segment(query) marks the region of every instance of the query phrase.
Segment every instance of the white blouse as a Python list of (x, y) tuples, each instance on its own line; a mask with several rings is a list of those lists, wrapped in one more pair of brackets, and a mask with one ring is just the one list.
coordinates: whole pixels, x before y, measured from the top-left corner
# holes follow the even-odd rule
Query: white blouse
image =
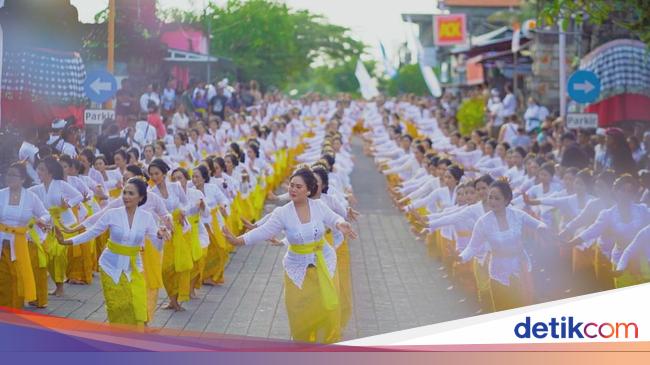
[(179, 182), (172, 182), (166, 181), (167, 192), (168, 194), (167, 198), (163, 197), (158, 186), (151, 187), (149, 191), (156, 194), (162, 198), (168, 211), (172, 212), (177, 209), (183, 209), (188, 202), (186, 194)]
[(471, 233), (476, 223), (486, 213), (482, 201), (468, 206), (464, 206), (449, 213), (440, 214), (440, 216), (433, 219), (429, 219), (429, 228), (431, 232), (441, 227), (451, 225), (455, 228), (457, 237), (456, 242), (456, 249), (458, 252), (462, 252), (468, 244), (470, 239), (470, 235), (466, 236), (457, 234), (462, 231), (469, 233)]
[[(248, 245), (265, 241), (274, 237), (282, 231), (286, 232), (287, 240), (293, 245), (308, 244), (322, 239), (325, 233), (325, 227), (336, 228), (337, 223), (343, 223), (344, 219), (335, 213), (322, 201), (309, 199), (310, 222), (301, 224), (293, 202), (287, 204), (274, 210), (271, 215), (265, 223), (243, 235), (244, 243)], [(301, 288), (308, 265), (316, 265), (316, 259), (315, 254), (297, 254), (287, 250), (283, 262), (286, 273), (296, 286)], [(328, 243), (323, 246), (323, 254), (331, 277), (335, 275), (336, 263), (336, 254), (334, 250)]]
[(506, 211), (507, 230), (501, 231), (495, 213), (491, 211), (482, 216), (475, 224), (469, 244), (460, 255), (463, 263), (485, 251), (491, 253), (489, 268), (490, 277), (506, 286), (510, 284), (510, 275), (520, 276), (522, 262), (527, 265), (527, 270), (532, 271), (530, 260), (524, 248), (524, 228), (529, 227), (535, 229), (546, 228), (545, 224), (519, 209), (507, 206)]
[[(71, 238), (72, 244), (77, 245), (89, 241), (98, 236), (108, 229), (111, 241), (126, 246), (144, 247), (146, 236), (160, 251), (162, 243), (160, 239), (157, 237), (158, 227), (153, 216), (143, 209), (137, 207), (131, 226), (129, 226), (128, 217), (126, 209), (122, 207), (108, 210), (94, 225), (85, 232)], [(129, 281), (131, 280), (131, 272), (130, 257), (117, 254), (106, 248), (102, 253), (99, 259), (99, 265), (105, 273), (109, 275), (117, 285), (119, 282), (121, 274), (124, 273)], [(139, 254), (136, 259), (137, 269), (142, 272), (142, 262)]]
[(579, 236), (583, 241), (591, 241), (605, 234), (609, 235), (614, 242), (614, 246), (611, 253), (611, 262), (617, 263), (625, 249), (643, 227), (647, 226), (650, 221), (650, 212), (646, 206), (642, 204), (632, 204), (630, 207), (630, 218), (628, 222), (624, 222), (617, 204), (612, 207), (601, 212), (595, 222), (582, 232)]
[[(30, 191), (36, 194), (43, 204), (46, 209), (57, 206), (61, 206), (62, 199), (66, 202), (68, 206), (73, 207), (79, 205), (83, 200), (83, 196), (73, 186), (62, 180), (52, 180), (47, 190), (43, 183), (29, 188)], [(62, 212), (61, 217), (62, 223), (67, 226), (71, 225), (76, 223), (76, 219), (70, 208), (66, 209)]]
[(208, 247), (210, 242), (208, 233), (205, 224), (210, 223), (211, 217), (209, 207), (207, 203), (205, 203), (206, 207), (203, 211), (199, 211), (198, 207), (200, 200), (206, 201), (204, 194), (200, 191), (194, 188), (188, 187), (186, 191), (186, 194), (188, 201), (186, 209), (186, 213), (189, 215), (199, 214), (199, 222), (198, 226), (199, 234), (199, 240), (202, 248)]
[(650, 261), (650, 225), (648, 225), (637, 234), (633, 240), (623, 252), (617, 264), (617, 271), (622, 271), (626, 269), (630, 261), (639, 258), (644, 258), (648, 261)]
[[(142, 206), (138, 207), (148, 212), (159, 219), (163, 219), (169, 216), (170, 214), (165, 205), (165, 202), (156, 194), (147, 194), (147, 201)], [(87, 228), (92, 226), (105, 214), (112, 209), (125, 207), (122, 199), (113, 199), (102, 209), (86, 219), (80, 224)]]
[[(9, 205), (10, 199), (10, 192), (8, 188), (0, 190), (0, 223), (13, 227), (26, 227), (29, 222), (32, 218), (37, 218), (45, 222), (50, 220), (49, 212), (45, 208), (37, 195), (23, 188), (21, 190), (19, 205)], [(0, 232), (0, 244), (7, 239), (10, 243), (11, 257), (12, 262), (16, 259), (15, 252), (14, 241), (15, 235), (8, 233)], [(1, 249), (0, 256), (1, 258)]]

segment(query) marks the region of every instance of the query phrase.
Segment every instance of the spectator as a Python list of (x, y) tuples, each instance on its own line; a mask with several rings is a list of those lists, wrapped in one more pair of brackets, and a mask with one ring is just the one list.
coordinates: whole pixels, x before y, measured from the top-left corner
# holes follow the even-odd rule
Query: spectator
[(643, 146), (644, 154), (639, 163), (640, 170), (641, 169), (648, 170), (650, 170), (650, 131), (646, 131), (643, 135)]
[(129, 147), (126, 138), (120, 136), (119, 128), (115, 122), (111, 120), (110, 123), (105, 122), (104, 124), (107, 125), (100, 136), (98, 138), (97, 148), (106, 158), (109, 165), (113, 165), (113, 156), (116, 151), (123, 147)]
[(157, 84), (149, 84), (146, 89), (146, 92), (141, 96), (140, 101), (140, 107), (142, 112), (148, 113), (149, 109), (149, 104), (154, 103), (158, 108), (160, 105), (160, 98), (157, 92), (157, 88), (158, 88)]
[(513, 138), (511, 145), (516, 148), (517, 147), (521, 147), (525, 149), (529, 149), (531, 147), (532, 141), (530, 137), (526, 132), (525, 128), (520, 126), (517, 130), (517, 136)]
[(39, 179), (35, 169), (36, 159), (36, 155), (38, 154), (39, 150), (36, 144), (38, 140), (38, 130), (34, 128), (28, 128), (24, 130), (23, 135), (24, 140), (21, 145), (19, 150), (18, 155), (19, 160), (24, 161), (27, 173), (32, 180), (37, 184), (40, 183), (40, 179)]
[(635, 162), (632, 156), (632, 153), (622, 130), (618, 128), (609, 128), (606, 132), (606, 151), (604, 159), (604, 168), (614, 170), (618, 176), (626, 173), (636, 175), (637, 170)]
[(117, 91), (116, 96), (116, 102), (115, 109), (116, 121), (120, 129), (126, 128), (127, 120), (128, 116), (133, 115), (137, 115), (138, 110), (136, 101), (135, 97), (130, 87), (130, 83), (128, 78), (126, 78), (121, 81), (121, 89)]
[(606, 141), (606, 130), (603, 128), (597, 128), (595, 137), (594, 158), (594, 171), (600, 171), (605, 169)]
[(217, 89), (217, 95), (210, 100), (210, 110), (212, 115), (217, 115), (223, 120), (225, 116), (225, 108), (229, 99), (224, 95), (224, 88), (220, 86)]
[(580, 129), (578, 132), (577, 142), (580, 147), (589, 160), (592, 161), (594, 160), (595, 154), (594, 148), (591, 142), (591, 135), (593, 134), (593, 130), (585, 129)]
[(630, 149), (632, 153), (632, 156), (635, 162), (638, 163), (640, 162), (645, 153), (641, 144), (639, 140), (636, 136), (630, 136), (627, 141)]
[(506, 142), (511, 145), (515, 137), (517, 137), (518, 133), (519, 124), (515, 115), (511, 115), (505, 118), (506, 123), (503, 125), (501, 127), (498, 140), (500, 142)]
[(531, 97), (528, 100), (528, 106), (524, 115), (525, 127), (525, 131), (528, 133), (535, 131), (538, 129), (549, 114), (548, 108), (538, 105), (538, 104), (535, 98)]
[(195, 79), (190, 79), (187, 89), (182, 93), (180, 103), (184, 105), (187, 113), (190, 116), (191, 120), (194, 116), (193, 93), (194, 88), (195, 88), (197, 83)]
[(489, 120), (488, 125), (491, 138), (498, 138), (499, 131), (503, 123), (503, 119), (501, 111), (503, 107), (503, 105), (499, 96), (499, 93), (497, 89), (491, 89), (491, 97), (488, 101), (487, 107), (488, 111)]
[(176, 132), (181, 131), (186, 131), (189, 127), (189, 117), (186, 111), (185, 105), (181, 103), (178, 106), (172, 118), (172, 127)]
[(512, 86), (509, 84), (505, 84), (505, 90), (506, 94), (503, 100), (503, 107), (501, 113), (504, 119), (513, 115), (516, 113), (517, 105), (517, 101), (512, 91)]
[(166, 137), (166, 130), (160, 114), (158, 106), (152, 101), (149, 104), (148, 109), (149, 111), (147, 117), (147, 122), (156, 129), (157, 138), (160, 139)]
[(575, 167), (579, 169), (586, 168), (589, 164), (589, 160), (588, 158), (577, 143), (575, 135), (571, 132), (567, 132), (562, 135), (561, 140), (560, 151), (560, 165), (566, 168)]
[(161, 101), (162, 105), (162, 112), (164, 116), (169, 116), (173, 114), (176, 106), (176, 93), (175, 86), (176, 82), (174, 79), (170, 79), (167, 83), (166, 87), (164, 88)]

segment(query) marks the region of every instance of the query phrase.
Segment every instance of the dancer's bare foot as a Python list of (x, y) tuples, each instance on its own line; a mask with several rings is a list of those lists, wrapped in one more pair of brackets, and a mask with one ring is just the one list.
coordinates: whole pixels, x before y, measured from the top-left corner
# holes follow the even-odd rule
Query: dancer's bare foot
[(57, 288), (49, 294), (57, 297), (63, 297), (64, 295), (64, 291), (63, 284), (57, 284)]
[(73, 279), (69, 279), (68, 282), (69, 284), (76, 285), (85, 285), (87, 284), (83, 281)]
[(42, 309), (47, 307), (47, 305), (39, 305), (37, 301), (32, 301), (28, 303), (30, 306)]
[(179, 303), (175, 309), (174, 308), (175, 312), (182, 312), (186, 310), (187, 309), (183, 308)]
[(162, 308), (165, 310), (170, 310), (175, 309), (175, 306), (171, 303), (170, 303)]

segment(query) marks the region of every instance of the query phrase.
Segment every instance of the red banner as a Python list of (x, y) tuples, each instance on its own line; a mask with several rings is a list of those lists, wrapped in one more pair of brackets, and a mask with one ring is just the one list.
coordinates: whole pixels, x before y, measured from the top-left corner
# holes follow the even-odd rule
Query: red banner
[(463, 44), (466, 42), (467, 35), (466, 22), (466, 14), (451, 14), (449, 15), (434, 15), (434, 43), (438, 46), (445, 46)]

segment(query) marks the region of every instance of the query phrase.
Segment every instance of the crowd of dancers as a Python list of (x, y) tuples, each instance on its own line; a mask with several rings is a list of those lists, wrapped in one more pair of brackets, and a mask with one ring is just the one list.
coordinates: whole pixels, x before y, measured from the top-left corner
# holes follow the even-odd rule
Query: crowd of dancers
[[(225, 281), (224, 270), (237, 246), (256, 244), (287, 245), (284, 262), (286, 306), (293, 340), (309, 342), (337, 342), (351, 314), (350, 264), (347, 238), (357, 237), (349, 222), (359, 214), (350, 206), (354, 199), (349, 179), (353, 164), (348, 145), (357, 116), (347, 101), (323, 100), (315, 96), (305, 100), (271, 99), (225, 119), (214, 116), (189, 122), (186, 129), (170, 127), (171, 136), (159, 137), (149, 122), (118, 134), (117, 124), (105, 123), (104, 148), (115, 134), (117, 150), (106, 156), (90, 145), (81, 145), (77, 128), (62, 121), (54, 122), (48, 143), (37, 145), (38, 136), (28, 130), (20, 154), (28, 157), (11, 165), (6, 174), (6, 188), (0, 191), (0, 240), (3, 249), (0, 262), (0, 306), (18, 308), (28, 305), (40, 308), (48, 306), (48, 296), (64, 297), (66, 285), (90, 285), (95, 279), (101, 282), (109, 323), (143, 328), (155, 318), (160, 290), (166, 291), (166, 309), (180, 311), (202, 285), (222, 285)], [(262, 217), (267, 200), (286, 203)], [(274, 191), (287, 189), (287, 193), (277, 196)], [(49, 282), (54, 282), (54, 290), (48, 293)]]
[[(287, 247), (283, 262), (285, 302), (293, 340), (330, 343), (339, 341), (353, 311), (348, 241), (357, 237), (351, 224), (359, 215), (349, 177), (355, 165), (349, 148), (353, 135), (358, 135), (388, 181), (390, 197), (405, 213), (414, 230), (458, 282), (490, 310), (500, 310), (533, 303), (535, 294), (531, 272), (534, 267), (550, 269), (549, 262), (570, 264), (575, 275), (588, 275), (605, 288), (632, 285), (650, 280), (650, 213), (648, 206), (647, 174), (618, 173), (605, 169), (598, 172), (559, 165), (552, 155), (496, 142), (480, 129), (465, 139), (449, 127), (440, 104), (409, 98), (373, 101), (323, 100), (315, 96), (294, 100), (276, 96), (223, 118), (208, 114), (186, 123), (170, 123), (158, 129), (157, 121), (144, 121), (121, 132), (117, 124), (105, 123), (103, 147), (117, 146), (110, 154), (103, 154), (92, 143), (80, 144), (78, 129), (57, 120), (47, 144), (37, 145), (38, 136), (27, 130), (19, 159), (6, 173), (7, 188), (0, 190), (0, 306), (22, 308), (26, 304), (41, 308), (48, 306), (48, 295), (63, 296), (67, 285), (87, 285), (100, 280), (110, 324), (145, 326), (154, 319), (161, 288), (166, 292), (166, 309), (180, 311), (202, 285), (222, 285), (230, 255), (243, 245), (264, 244)], [(280, 205), (264, 215), (264, 207), (269, 201)], [(611, 130), (607, 133), (615, 138), (621, 131)], [(50, 280), (56, 287), (48, 293)]]
[[(571, 268), (569, 277), (554, 277), (567, 283), (574, 281), (579, 285), (602, 290), (650, 281), (650, 248), (649, 173), (645, 171), (630, 171), (629, 166), (613, 165), (617, 171), (603, 168), (595, 172), (591, 169), (574, 167), (566, 147), (562, 150), (544, 151), (514, 147), (490, 138), (490, 131), (477, 129), (469, 137), (463, 137), (451, 128), (442, 105), (424, 107), (406, 99), (389, 101), (368, 109), (364, 117), (365, 152), (373, 157), (380, 171), (386, 176), (393, 201), (406, 215), (414, 233), (427, 244), (430, 254), (440, 260), (456, 282), (475, 295), (485, 310), (502, 310), (531, 304), (543, 299), (536, 287), (533, 272), (553, 271), (564, 265)], [(611, 159), (618, 140), (626, 141), (620, 128), (605, 130)], [(570, 131), (564, 133), (561, 140), (575, 140)]]

